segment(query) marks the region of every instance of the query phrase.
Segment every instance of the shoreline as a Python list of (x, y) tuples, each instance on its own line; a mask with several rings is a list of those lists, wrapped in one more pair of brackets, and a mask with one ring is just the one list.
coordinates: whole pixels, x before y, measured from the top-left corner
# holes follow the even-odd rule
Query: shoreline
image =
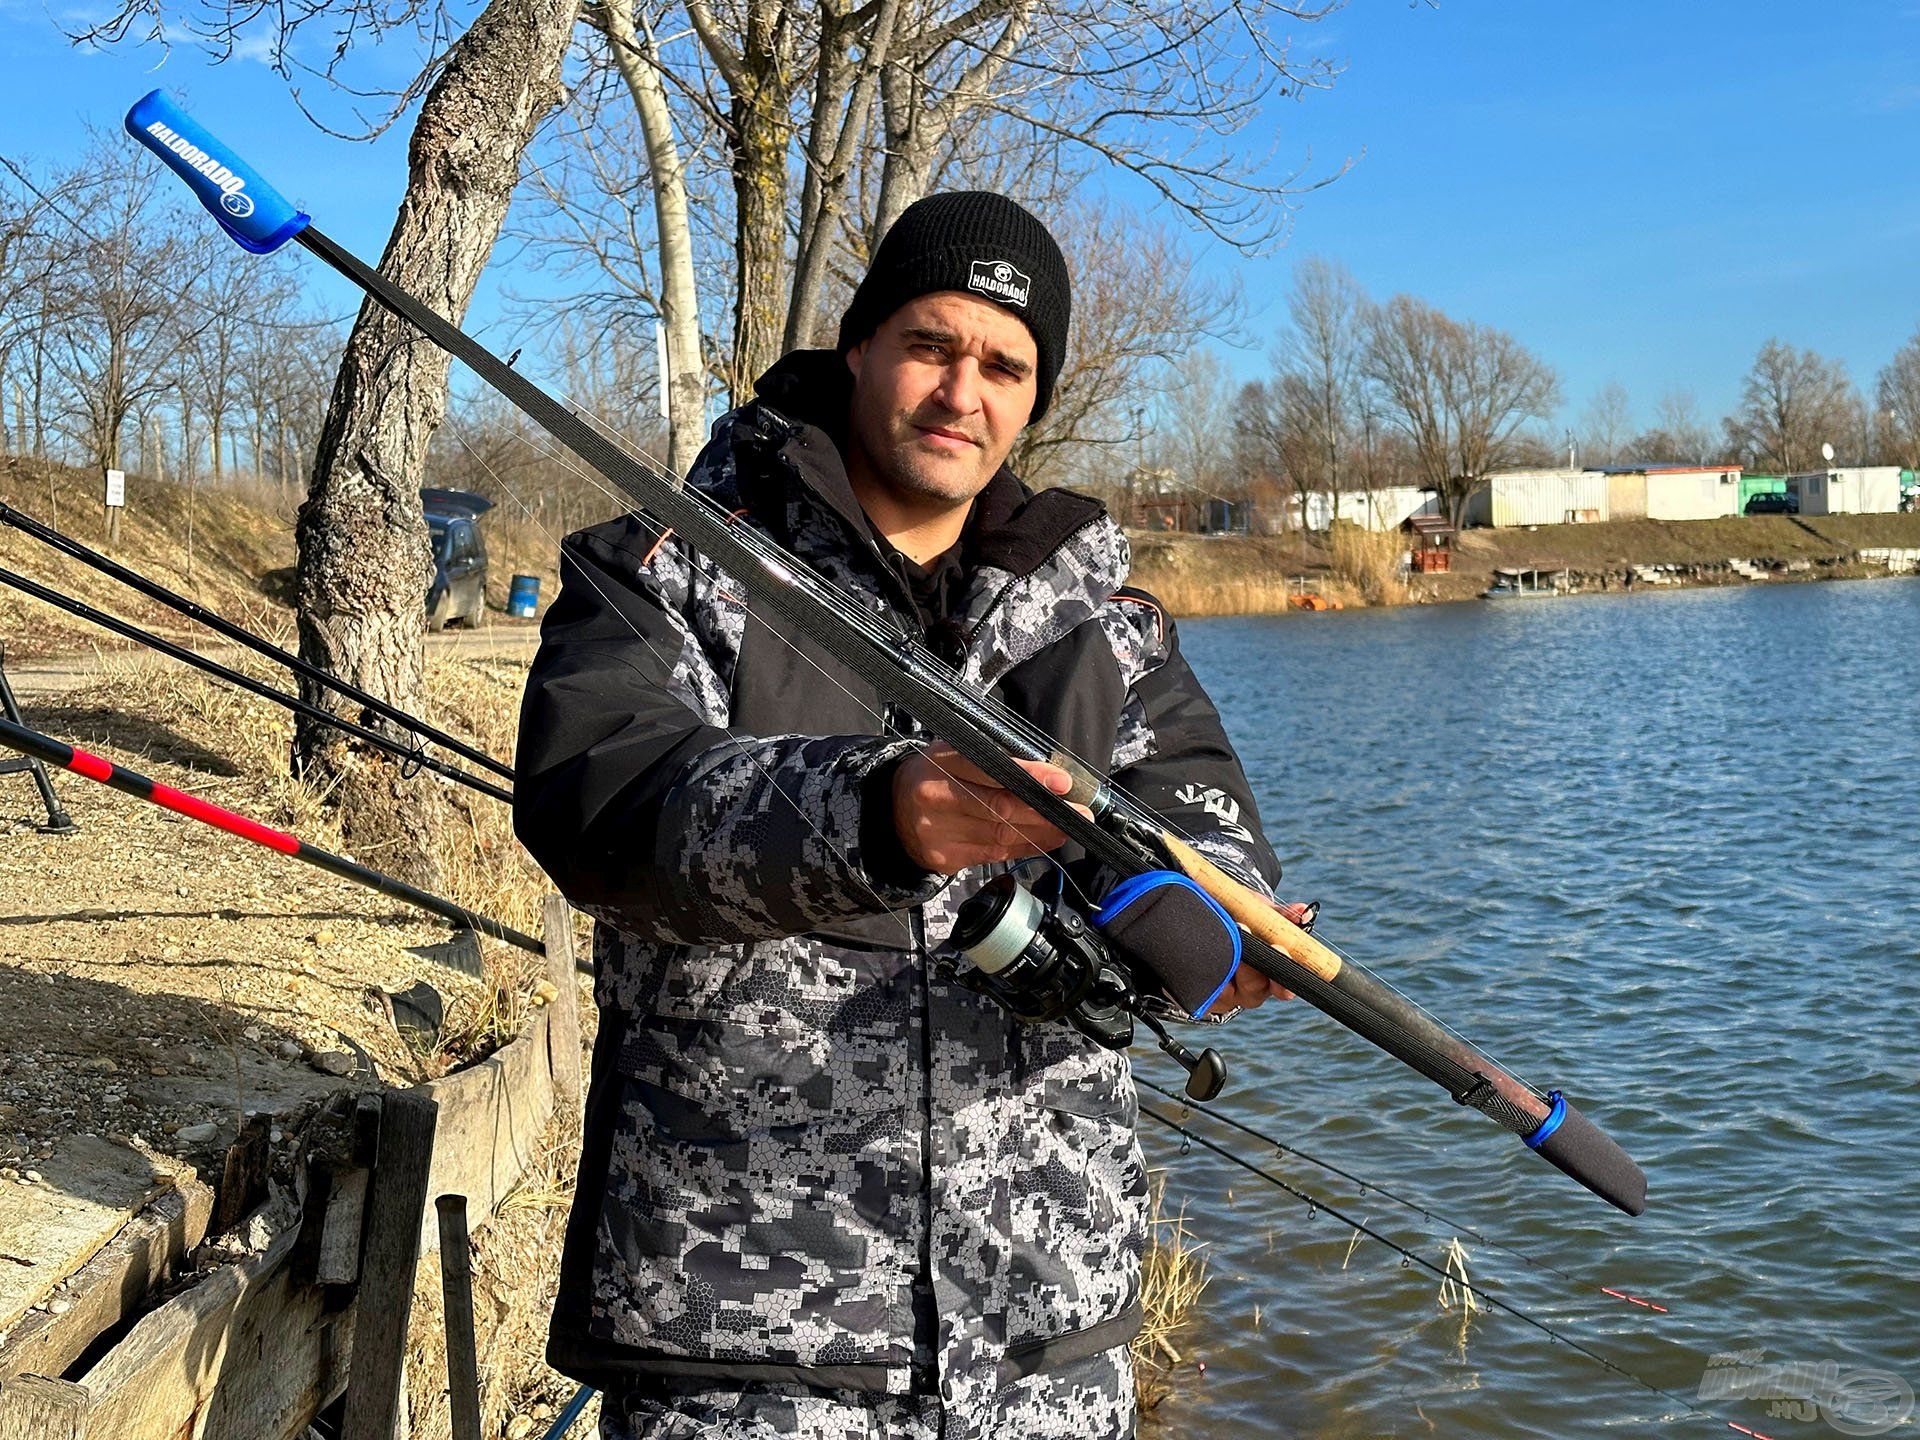
[(1297, 612), (1291, 598), (1303, 585), (1346, 608), (1382, 608), (1480, 599), (1498, 569), (1565, 571), (1573, 585), (1570, 594), (1629, 594), (1641, 591), (1882, 578), (1920, 573), (1920, 513), (1817, 517), (1760, 516), (1698, 521), (1632, 521), (1461, 532), (1455, 539), (1450, 573), (1405, 576), (1402, 598), (1381, 598), (1381, 586), (1367, 577), (1341, 573), (1323, 534), (1215, 537), (1129, 532), (1136, 551), (1132, 582), (1159, 597), (1176, 618)]

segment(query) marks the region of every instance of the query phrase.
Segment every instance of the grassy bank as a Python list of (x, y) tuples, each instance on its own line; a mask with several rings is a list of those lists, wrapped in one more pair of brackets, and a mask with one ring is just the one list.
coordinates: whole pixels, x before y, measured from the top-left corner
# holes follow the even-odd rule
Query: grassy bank
[[(1751, 516), (1699, 521), (1633, 521), (1468, 531), (1456, 537), (1453, 570), (1446, 576), (1412, 576), (1404, 598), (1415, 602), (1472, 599), (1486, 589), (1498, 568), (1568, 569), (1590, 588), (1619, 585), (1634, 566), (1720, 567), (1733, 558), (1783, 566), (1806, 562), (1800, 578), (1853, 578), (1877, 572), (1853, 561), (1857, 550), (1870, 547), (1920, 547), (1920, 513), (1821, 517)], [(1322, 536), (1212, 537), (1139, 533), (1133, 536), (1135, 583), (1157, 595), (1176, 616), (1276, 613), (1288, 608), (1288, 594), (1300, 578), (1346, 605), (1396, 603), (1393, 591), (1371, 577), (1376, 558)], [(1701, 583), (1744, 583), (1725, 573), (1711, 572)]]

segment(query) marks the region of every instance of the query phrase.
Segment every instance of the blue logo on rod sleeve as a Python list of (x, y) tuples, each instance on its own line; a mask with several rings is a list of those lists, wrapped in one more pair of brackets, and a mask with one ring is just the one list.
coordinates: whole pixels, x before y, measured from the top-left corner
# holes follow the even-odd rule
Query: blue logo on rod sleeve
[(160, 90), (151, 91), (130, 109), (125, 121), (127, 131), (150, 149), (191, 187), (205, 208), (235, 242), (253, 253), (266, 254), (280, 247), (310, 223), (310, 218), (294, 207), (253, 170), (182, 111)]

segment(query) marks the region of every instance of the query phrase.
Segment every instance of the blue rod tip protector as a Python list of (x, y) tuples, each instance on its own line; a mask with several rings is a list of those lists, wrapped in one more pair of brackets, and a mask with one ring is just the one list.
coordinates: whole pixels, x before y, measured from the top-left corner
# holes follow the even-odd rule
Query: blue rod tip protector
[(163, 91), (156, 89), (140, 99), (126, 114), (126, 131), (148, 148), (185, 181), (228, 236), (245, 249), (258, 254), (272, 253), (310, 224), (310, 218), (285, 199), (252, 168), (182, 111)]

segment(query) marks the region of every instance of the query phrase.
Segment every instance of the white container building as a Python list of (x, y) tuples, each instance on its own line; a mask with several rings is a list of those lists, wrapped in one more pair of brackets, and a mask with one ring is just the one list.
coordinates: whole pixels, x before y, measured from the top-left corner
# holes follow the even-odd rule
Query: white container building
[[(1370, 490), (1342, 491), (1338, 497), (1337, 518), (1365, 529), (1382, 532), (1396, 530), (1412, 515), (1441, 513), (1438, 498), (1432, 490), (1409, 486), (1390, 486)], [(1309, 530), (1322, 531), (1329, 529), (1336, 515), (1333, 495), (1329, 492), (1309, 492), (1306, 497), (1306, 526)]]
[(1646, 471), (1646, 518), (1658, 520), (1704, 520), (1739, 514), (1742, 470), (1738, 467), (1688, 467), (1653, 467)]
[(1788, 492), (1798, 496), (1800, 515), (1816, 515), (1851, 513), (1890, 513), (1898, 511), (1901, 498), (1901, 469), (1897, 465), (1842, 468), (1792, 475), (1787, 478)]
[(1466, 524), (1504, 527), (1594, 522), (1610, 519), (1608, 480), (1604, 473), (1590, 470), (1553, 469), (1498, 472), (1488, 476), (1468, 500), (1465, 515)]

